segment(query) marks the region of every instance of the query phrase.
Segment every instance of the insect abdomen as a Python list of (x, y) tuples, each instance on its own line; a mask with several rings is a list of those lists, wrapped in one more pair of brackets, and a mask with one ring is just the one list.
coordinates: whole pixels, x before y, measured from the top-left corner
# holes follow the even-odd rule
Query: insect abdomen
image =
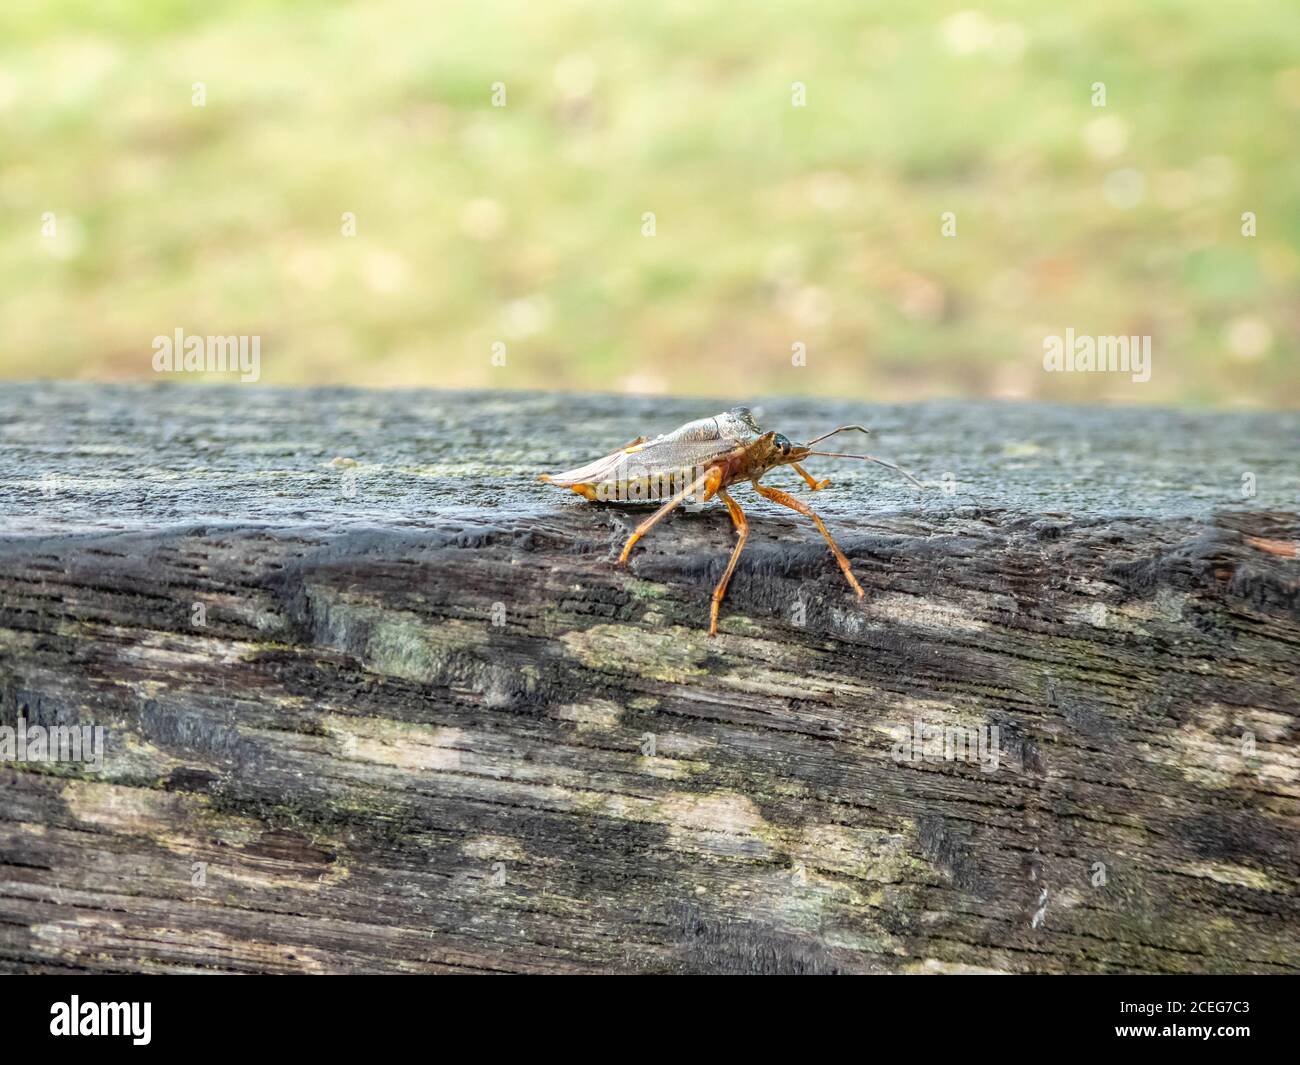
[(688, 469), (639, 473), (630, 473), (626, 476), (597, 482), (592, 485), (598, 500), (609, 502), (641, 502), (666, 500), (686, 488), (703, 475), (704, 469)]

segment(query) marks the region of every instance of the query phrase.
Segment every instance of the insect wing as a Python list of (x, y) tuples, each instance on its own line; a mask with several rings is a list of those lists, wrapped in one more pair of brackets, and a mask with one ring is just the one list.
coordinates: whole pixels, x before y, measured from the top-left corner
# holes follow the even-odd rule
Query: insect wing
[(674, 439), (670, 436), (655, 440), (627, 455), (626, 471), (630, 474), (651, 475), (693, 469), (702, 474), (708, 465), (735, 450), (739, 443), (730, 439), (682, 440)]
[(733, 441), (717, 440), (683, 442), (667, 439), (660, 439), (627, 454), (612, 478), (596, 488), (599, 497), (628, 502), (666, 500), (700, 481), (709, 466), (730, 452), (736, 445)]
[(664, 441), (682, 442), (727, 441), (732, 443), (747, 442), (756, 438), (761, 432), (748, 409), (739, 407), (718, 415), (689, 422), (658, 438), (655, 442)]
[(647, 443), (638, 440), (619, 450), (585, 465), (545, 477), (547, 481), (562, 487), (592, 485), (599, 497), (624, 501), (663, 499), (685, 487), (704, 473), (710, 464), (751, 442), (757, 437), (758, 428), (747, 409), (737, 408), (719, 415), (690, 422)]
[(681, 442), (665, 438), (661, 438), (648, 444), (618, 451), (580, 467), (547, 476), (549, 482), (561, 486), (601, 483), (616, 480), (627, 480), (684, 469), (702, 469), (709, 463), (731, 452), (738, 445), (732, 440), (690, 441)]
[(564, 487), (568, 487), (577, 484), (590, 484), (603, 482), (618, 476), (620, 466), (628, 457), (626, 450), (620, 450), (577, 468), (546, 476), (548, 482)]

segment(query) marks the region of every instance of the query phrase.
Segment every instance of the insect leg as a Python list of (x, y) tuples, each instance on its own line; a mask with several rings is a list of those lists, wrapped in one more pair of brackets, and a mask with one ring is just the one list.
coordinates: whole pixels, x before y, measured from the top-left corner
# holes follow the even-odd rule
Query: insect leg
[(689, 496), (703, 488), (706, 498), (716, 492), (721, 481), (721, 471), (715, 467), (702, 475), (671, 498), (658, 510), (635, 529), (626, 544), (618, 560), (620, 564), (625, 562), (636, 542)]
[(762, 485), (755, 480), (752, 484), (757, 492), (770, 500), (790, 508), (810, 518), (816, 525), (828, 544), (851, 587), (855, 590), (859, 598), (863, 598), (865, 593), (852, 572), (850, 564), (847, 558), (835, 543), (820, 517), (809, 507), (794, 497), (780, 490)]
[(723, 599), (748, 535), (748, 522), (741, 508), (725, 490), (720, 489), (716, 492), (726, 505), (737, 532), (738, 538), (724, 573), (712, 594), (709, 636), (716, 635), (720, 605)]
[(797, 463), (791, 463), (793, 468), (808, 484), (812, 491), (817, 491), (828, 487), (831, 483), (829, 478), (823, 480), (819, 482), (814, 479), (802, 466)]

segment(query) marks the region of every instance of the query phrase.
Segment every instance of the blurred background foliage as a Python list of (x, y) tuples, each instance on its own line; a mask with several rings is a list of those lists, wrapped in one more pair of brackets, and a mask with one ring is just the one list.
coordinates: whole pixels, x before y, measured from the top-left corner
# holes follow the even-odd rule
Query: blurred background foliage
[[(859, 2), (656, 3), (363, 0), (6, 0), (0, 8), (0, 376), (150, 379), (155, 334), (260, 334), (263, 382), (843, 395), (886, 400), (955, 395), (1233, 405), (1295, 405), (1300, 399), (1300, 23), (1295, 0), (1095, 0), (1091, 4)], [(1045, 374), (1042, 337), (1069, 329), (1094, 335), (1151, 334), (1154, 370), (1148, 385), (1121, 375)], [(1258, 236), (1241, 235), (1244, 211), (1257, 214)], [(807, 366), (791, 365), (793, 344), (806, 344)], [(791, 105), (794, 82), (806, 85), (806, 107)], [(495, 82), (505, 83), (506, 107), (491, 106)], [(940, 234), (947, 211), (956, 214), (957, 236)], [(207, 106), (192, 105), (193, 83), (204, 82)], [(495, 341), (506, 344), (506, 366), (491, 364)], [(355, 214), (356, 236), (342, 235), (344, 212)], [(1095, 82), (1105, 83), (1106, 107), (1093, 106)]]

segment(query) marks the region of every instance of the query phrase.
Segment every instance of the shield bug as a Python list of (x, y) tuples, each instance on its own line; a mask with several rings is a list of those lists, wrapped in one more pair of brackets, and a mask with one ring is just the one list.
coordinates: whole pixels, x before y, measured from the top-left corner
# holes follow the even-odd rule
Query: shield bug
[(761, 496), (808, 516), (822, 534), (848, 582), (860, 599), (864, 594), (847, 560), (818, 515), (806, 504), (786, 492), (758, 483), (762, 477), (777, 466), (791, 465), (814, 492), (828, 487), (829, 480), (816, 480), (800, 463), (811, 456), (862, 459), (896, 471), (920, 488), (920, 482), (899, 467), (870, 455), (845, 454), (813, 450), (814, 445), (844, 431), (870, 432), (860, 425), (843, 425), (800, 445), (780, 433), (762, 431), (747, 408), (737, 407), (716, 416), (695, 420), (650, 441), (640, 437), (610, 454), (585, 465), (559, 473), (541, 476), (543, 481), (569, 489), (591, 501), (624, 502), (663, 502), (661, 506), (634, 529), (617, 562), (625, 565), (636, 542), (684, 501), (719, 498), (726, 506), (737, 532), (737, 541), (724, 572), (712, 594), (709, 635), (716, 635), (720, 606), (749, 532), (745, 514), (726, 489), (738, 481), (748, 480)]

